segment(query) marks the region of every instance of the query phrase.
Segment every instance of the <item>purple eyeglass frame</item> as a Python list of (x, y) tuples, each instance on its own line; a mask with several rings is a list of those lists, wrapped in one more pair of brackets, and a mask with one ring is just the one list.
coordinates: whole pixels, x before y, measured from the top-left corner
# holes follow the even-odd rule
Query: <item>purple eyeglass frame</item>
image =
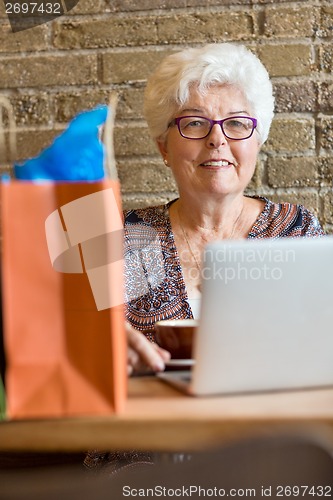
[[(215, 124), (219, 124), (224, 135), (228, 139), (236, 141), (245, 140), (251, 137), (254, 131), (257, 126), (257, 119), (251, 117), (239, 115), (240, 116), (234, 116), (230, 117), (220, 120), (213, 120), (203, 116), (191, 115), (185, 115), (187, 116), (176, 117), (169, 123), (168, 127), (175, 125), (177, 125), (180, 134), (183, 138), (191, 140), (200, 140), (206, 138), (210, 134), (212, 129)], [(210, 128), (208, 132), (204, 137), (196, 138), (192, 138), (184, 136), (181, 131), (179, 123), (184, 118), (203, 118), (210, 122)], [(232, 138), (227, 135), (224, 130), (223, 125), (224, 122), (231, 119), (235, 119), (237, 118), (245, 118), (251, 120), (253, 124), (253, 127), (250, 135), (244, 138)]]

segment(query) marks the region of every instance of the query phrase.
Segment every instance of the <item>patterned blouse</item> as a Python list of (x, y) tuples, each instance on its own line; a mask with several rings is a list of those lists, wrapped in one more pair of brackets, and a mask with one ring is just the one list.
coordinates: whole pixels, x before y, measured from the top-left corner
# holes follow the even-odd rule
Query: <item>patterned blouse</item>
[[(193, 317), (189, 302), (181, 266), (171, 226), (168, 207), (174, 202), (168, 204), (125, 212), (125, 272), (126, 294), (126, 318), (134, 328), (145, 332), (149, 340), (154, 340), (153, 330), (155, 322), (164, 319), (184, 319)], [(325, 235), (318, 220), (314, 215), (301, 205), (295, 205), (288, 203), (274, 203), (266, 198), (262, 198), (265, 205), (246, 238), (253, 239), (292, 237), (316, 237)]]

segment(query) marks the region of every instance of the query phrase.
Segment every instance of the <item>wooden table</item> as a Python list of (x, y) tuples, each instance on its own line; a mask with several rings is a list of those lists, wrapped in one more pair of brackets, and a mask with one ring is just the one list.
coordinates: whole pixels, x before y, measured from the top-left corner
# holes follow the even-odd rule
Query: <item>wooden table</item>
[(0, 450), (23, 451), (82, 451), (90, 449), (128, 449), (166, 451), (188, 450), (192, 451), (215, 446), (245, 437), (256, 435), (269, 435), (278, 431), (308, 434), (313, 432), (333, 441), (333, 388), (309, 390), (199, 398), (187, 397), (154, 377), (141, 377), (129, 379), (129, 395), (124, 412), (119, 415), (40, 420), (0, 422)]

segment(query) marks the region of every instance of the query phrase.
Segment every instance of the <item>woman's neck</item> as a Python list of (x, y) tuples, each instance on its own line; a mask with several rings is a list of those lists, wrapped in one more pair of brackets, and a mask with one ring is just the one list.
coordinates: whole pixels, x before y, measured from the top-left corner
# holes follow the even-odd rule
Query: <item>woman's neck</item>
[(195, 203), (188, 199), (181, 197), (169, 208), (172, 216), (179, 219), (179, 225), (185, 230), (189, 232), (195, 232), (201, 235), (204, 240), (207, 238), (209, 240), (217, 238), (231, 238), (241, 224), (244, 213), (244, 208), (246, 204), (246, 199), (242, 194), (240, 195), (221, 200), (214, 203), (212, 199), (205, 203), (200, 200), (196, 199)]

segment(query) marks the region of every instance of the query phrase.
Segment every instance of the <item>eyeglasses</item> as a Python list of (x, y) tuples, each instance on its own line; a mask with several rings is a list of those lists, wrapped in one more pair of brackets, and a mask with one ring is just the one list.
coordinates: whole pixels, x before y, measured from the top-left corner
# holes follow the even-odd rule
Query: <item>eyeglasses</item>
[(215, 124), (219, 124), (225, 137), (232, 140), (243, 140), (251, 137), (255, 128), (257, 127), (257, 120), (254, 118), (242, 116), (235, 116), (219, 120), (214, 120), (200, 116), (180, 116), (182, 117), (177, 117), (170, 122), (169, 127), (172, 126), (177, 125), (179, 132), (183, 138), (197, 140), (202, 139), (208, 136)]

